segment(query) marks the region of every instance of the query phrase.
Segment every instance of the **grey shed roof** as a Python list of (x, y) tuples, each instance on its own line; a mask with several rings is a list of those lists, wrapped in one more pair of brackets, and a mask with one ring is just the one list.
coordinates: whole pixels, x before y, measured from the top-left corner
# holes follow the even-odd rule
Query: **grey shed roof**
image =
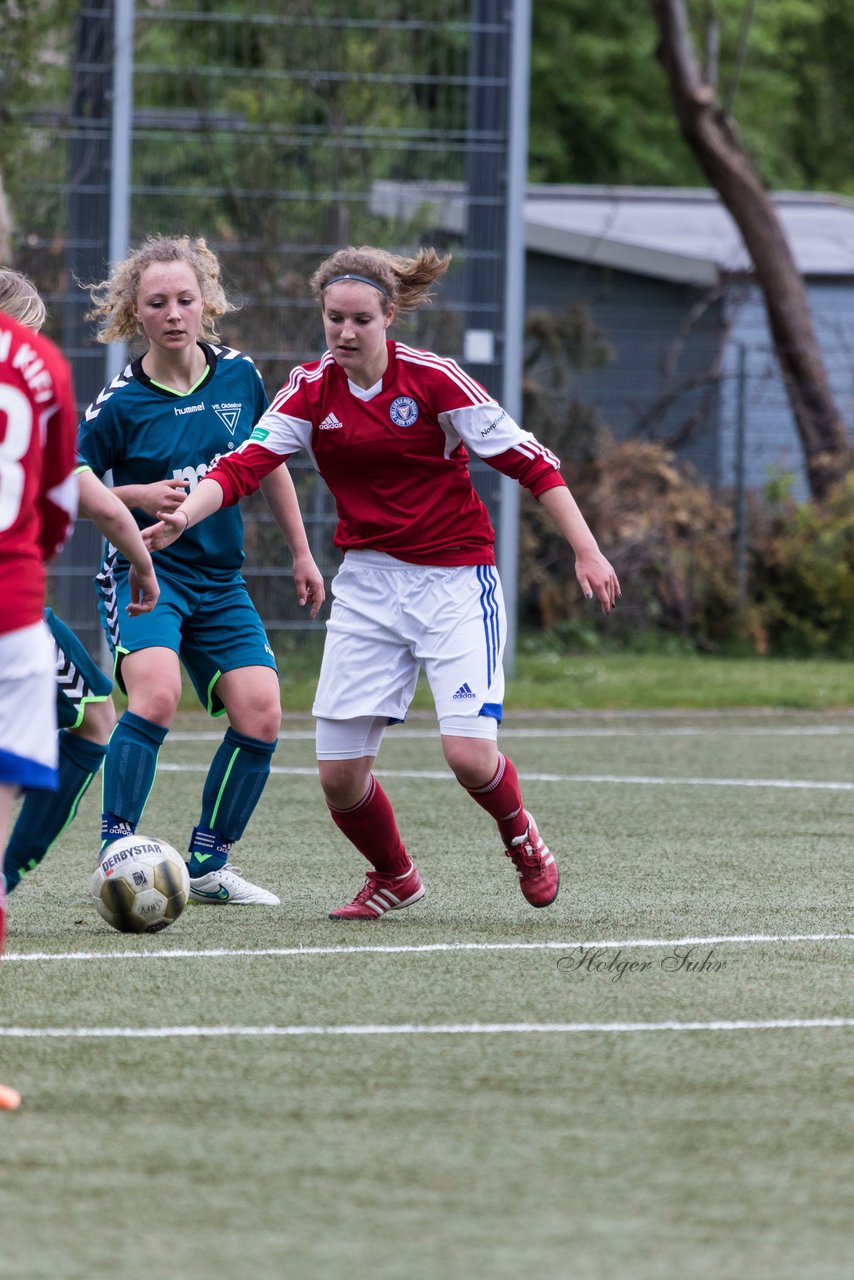
[[(707, 285), (716, 283), (722, 275), (749, 272), (750, 262), (737, 227), (715, 191), (703, 189), (567, 186), (529, 186), (525, 197), (526, 248), (568, 259), (584, 261), (675, 281)], [(833, 195), (783, 192), (772, 195), (800, 271), (805, 275), (854, 276), (854, 201)]]
[[(715, 191), (707, 189), (549, 185), (528, 185), (525, 202), (526, 248), (571, 260), (589, 262), (668, 280), (701, 285), (715, 285), (723, 276), (751, 271), (750, 261), (736, 225)], [(831, 194), (779, 192), (771, 194), (801, 273), (807, 276), (854, 277), (854, 200)], [(410, 219), (428, 212), (438, 227), (463, 234), (466, 221), (465, 185), (458, 183), (403, 183), (385, 180), (373, 183), (371, 211), (384, 216)]]

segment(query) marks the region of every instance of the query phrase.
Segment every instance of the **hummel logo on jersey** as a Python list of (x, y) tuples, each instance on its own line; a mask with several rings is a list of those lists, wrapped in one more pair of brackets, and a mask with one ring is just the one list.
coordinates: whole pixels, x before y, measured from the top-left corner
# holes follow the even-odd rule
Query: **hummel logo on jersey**
[(453, 700), (475, 699), (476, 695), (470, 688), (469, 683), (464, 683), (453, 696)]
[(325, 430), (342, 429), (343, 425), (332, 411), (319, 425), (319, 430)]

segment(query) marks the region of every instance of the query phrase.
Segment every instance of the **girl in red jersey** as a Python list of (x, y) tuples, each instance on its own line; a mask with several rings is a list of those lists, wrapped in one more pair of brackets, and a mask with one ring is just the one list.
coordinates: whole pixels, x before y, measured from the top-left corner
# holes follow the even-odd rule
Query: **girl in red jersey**
[(371, 771), (386, 727), (405, 718), (422, 667), (434, 696), (445, 759), (461, 785), (493, 818), (526, 900), (535, 907), (549, 906), (558, 895), (559, 870), (522, 798), (516, 769), (496, 744), (504, 693), (505, 610), (494, 556), (494, 529), (469, 477), (469, 452), (526, 486), (548, 511), (575, 552), (577, 578), (585, 594), (609, 613), (619, 594), (619, 584), (559, 473), (559, 460), (522, 427), (454, 361), (387, 338), (394, 316), (417, 310), (451, 261), (424, 248), (412, 259), (366, 247), (341, 250), (323, 262), (310, 281), (321, 308), (328, 349), (320, 360), (296, 368), (244, 445), (213, 468), (175, 514), (165, 513), (147, 536), (152, 548), (168, 545), (190, 525), (257, 488), (261, 479), (299, 449), (306, 449), (334, 497), (339, 521), (334, 540), (345, 556), (332, 588), (334, 597), (314, 707), (320, 780), (333, 821), (370, 863), (365, 884), (351, 902), (329, 913), (335, 920), (374, 920), (424, 897), (422, 878), (402, 841), (390, 802)]
[[(29, 312), (22, 322), (0, 309), (0, 856), (5, 846), (14, 803), (20, 790), (49, 791), (57, 789), (57, 759), (53, 648), (44, 617), (46, 564), (60, 548), (71, 529), (77, 506), (77, 484), (74, 477), (76, 418), (70, 368), (56, 346), (28, 326)], [(6, 270), (0, 283), (0, 307), (7, 291), (22, 282), (31, 289), (27, 278)], [(0, 861), (0, 949), (2, 953), (5, 919), (5, 884)]]

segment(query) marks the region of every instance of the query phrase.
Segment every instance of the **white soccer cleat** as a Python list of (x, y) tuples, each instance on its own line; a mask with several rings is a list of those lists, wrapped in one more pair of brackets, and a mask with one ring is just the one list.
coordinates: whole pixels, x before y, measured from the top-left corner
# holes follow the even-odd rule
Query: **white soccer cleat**
[(278, 905), (281, 901), (276, 895), (250, 882), (233, 866), (227, 864), (222, 867), (195, 878), (190, 877), (190, 901), (203, 904), (226, 905), (236, 904), (247, 905)]

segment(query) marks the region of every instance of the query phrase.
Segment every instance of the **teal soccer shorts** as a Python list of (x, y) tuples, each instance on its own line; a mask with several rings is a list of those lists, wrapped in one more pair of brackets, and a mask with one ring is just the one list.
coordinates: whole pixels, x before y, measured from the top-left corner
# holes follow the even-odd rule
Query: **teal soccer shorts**
[(56, 685), (56, 707), (58, 728), (77, 728), (82, 721), (86, 705), (92, 702), (103, 702), (109, 698), (112, 690), (112, 682), (102, 671), (73, 631), (48, 608), (45, 612), (45, 618), (54, 646)]
[(229, 671), (251, 666), (265, 666), (277, 671), (274, 653), (244, 580), (238, 575), (224, 582), (211, 581), (189, 584), (156, 566), (160, 595), (153, 612), (134, 617), (127, 616), (126, 607), (130, 599), (128, 573), (107, 564), (97, 578), (102, 622), (115, 658), (115, 678), (122, 691), (121, 662), (125, 654), (153, 647), (167, 648), (178, 654), (192, 682), (198, 698), (211, 715), (223, 714), (223, 704), (213, 691), (219, 676)]

